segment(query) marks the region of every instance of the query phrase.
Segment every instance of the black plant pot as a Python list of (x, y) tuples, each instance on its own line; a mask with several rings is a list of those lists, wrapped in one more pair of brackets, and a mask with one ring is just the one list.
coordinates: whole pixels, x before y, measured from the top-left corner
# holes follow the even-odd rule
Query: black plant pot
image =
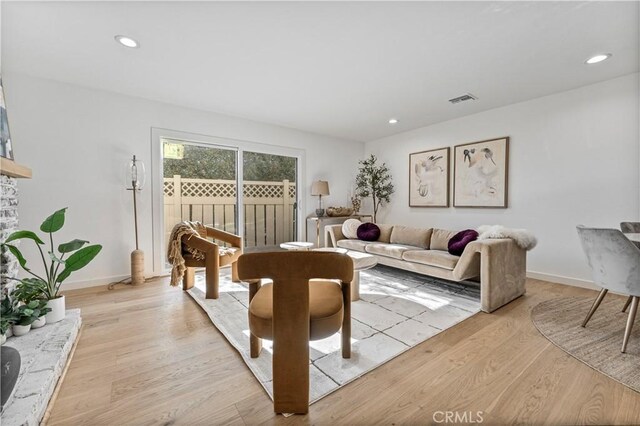
[(20, 370), (21, 362), (21, 358), (19, 353), (15, 348), (2, 346), (0, 349), (0, 389), (1, 411), (3, 411), (5, 405), (12, 393), (16, 384)]

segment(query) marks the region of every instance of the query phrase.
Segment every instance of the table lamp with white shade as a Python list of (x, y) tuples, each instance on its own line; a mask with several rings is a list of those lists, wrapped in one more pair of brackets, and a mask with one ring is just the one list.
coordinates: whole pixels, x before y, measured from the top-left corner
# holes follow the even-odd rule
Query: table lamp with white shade
[(131, 284), (136, 286), (145, 282), (144, 272), (144, 255), (143, 251), (139, 249), (137, 212), (137, 192), (141, 190), (145, 183), (145, 167), (143, 161), (137, 160), (134, 154), (132, 160), (130, 161), (126, 170), (125, 177), (127, 188), (125, 189), (132, 191), (133, 197), (134, 216), (135, 238), (136, 248), (131, 254)]
[(315, 210), (317, 216), (320, 217), (324, 216), (325, 211), (322, 207), (322, 196), (330, 195), (329, 186), (327, 181), (318, 180), (312, 183), (311, 192), (311, 196), (318, 196), (319, 200), (318, 209)]

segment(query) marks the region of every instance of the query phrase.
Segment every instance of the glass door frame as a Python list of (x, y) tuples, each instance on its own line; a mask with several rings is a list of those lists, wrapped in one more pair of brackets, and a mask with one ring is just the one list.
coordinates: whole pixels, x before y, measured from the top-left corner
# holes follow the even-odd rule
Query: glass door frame
[(304, 192), (306, 185), (303, 170), (305, 170), (305, 151), (301, 149), (222, 137), (211, 136), (160, 128), (151, 127), (151, 169), (153, 264), (153, 276), (164, 275), (170, 270), (166, 267), (166, 243), (164, 233), (164, 182), (162, 144), (162, 138), (180, 140), (202, 146), (214, 148), (236, 150), (236, 161), (236, 222), (239, 234), (244, 236), (244, 219), (244, 208), (242, 192), (244, 179), (243, 160), (244, 151), (293, 157), (297, 159), (296, 182), (296, 198), (297, 208), (295, 218), (295, 230), (298, 237), (304, 236), (301, 214), (306, 211)]

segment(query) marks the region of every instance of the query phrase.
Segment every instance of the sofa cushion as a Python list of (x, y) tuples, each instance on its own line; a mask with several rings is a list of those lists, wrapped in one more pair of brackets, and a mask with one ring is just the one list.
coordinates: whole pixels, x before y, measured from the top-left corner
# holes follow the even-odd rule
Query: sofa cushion
[(349, 250), (354, 250), (358, 251), (365, 252), (365, 248), (368, 244), (372, 244), (370, 242), (355, 240), (342, 239), (342, 240), (337, 241), (337, 246), (343, 248), (345, 248)]
[(380, 235), (378, 239), (378, 242), (386, 243), (390, 243), (391, 234), (394, 226), (393, 225), (385, 224), (377, 224), (380, 230)]
[(368, 253), (398, 259), (402, 259), (402, 255), (405, 251), (412, 250), (416, 250), (421, 248), (414, 246), (397, 244), (375, 243), (368, 243), (364, 250)]
[(347, 219), (342, 226), (342, 232), (345, 237), (349, 239), (357, 239), (357, 229), (362, 222), (357, 219)]
[(431, 243), (429, 248), (433, 250), (439, 250), (448, 251), (448, 243), (451, 238), (458, 232), (456, 231), (452, 231), (434, 228), (431, 238)]
[(390, 244), (398, 244), (419, 247), (428, 249), (430, 246), (430, 242), (432, 230), (431, 228), (416, 228), (404, 226), (394, 226), (390, 238)]
[(380, 231), (379, 227), (375, 224), (370, 222), (365, 222), (360, 225), (357, 230), (357, 235), (359, 240), (366, 241), (377, 241), (380, 235)]
[(403, 252), (402, 259), (406, 261), (438, 267), (449, 270), (453, 270), (457, 264), (460, 257), (449, 254), (447, 251), (435, 250), (411, 250)]
[(472, 229), (467, 229), (459, 232), (450, 239), (448, 245), (448, 252), (453, 255), (461, 256), (466, 246), (471, 242), (476, 240), (478, 236), (478, 232)]

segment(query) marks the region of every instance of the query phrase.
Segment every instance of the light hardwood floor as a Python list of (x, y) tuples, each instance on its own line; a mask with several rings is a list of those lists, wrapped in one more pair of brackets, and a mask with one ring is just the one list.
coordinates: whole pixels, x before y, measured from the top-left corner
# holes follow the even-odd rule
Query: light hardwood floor
[[(212, 325), (204, 313), (189, 296), (163, 279), (135, 288), (121, 286), (111, 292), (104, 287), (67, 292), (67, 307), (81, 307), (85, 327), (51, 415), (49, 425), (238, 424), (435, 424), (434, 413), (452, 411), (478, 422), (480, 411), (485, 424), (640, 424), (640, 395), (569, 356), (542, 337), (530, 321), (530, 310), (542, 300), (571, 295), (596, 296), (592, 291), (533, 280), (527, 281), (527, 294), (492, 314), (481, 313), (423, 343), (311, 406), (309, 415), (285, 417), (272, 413), (272, 402), (234, 349)], [(445, 414), (437, 413), (435, 420), (441, 420)]]

